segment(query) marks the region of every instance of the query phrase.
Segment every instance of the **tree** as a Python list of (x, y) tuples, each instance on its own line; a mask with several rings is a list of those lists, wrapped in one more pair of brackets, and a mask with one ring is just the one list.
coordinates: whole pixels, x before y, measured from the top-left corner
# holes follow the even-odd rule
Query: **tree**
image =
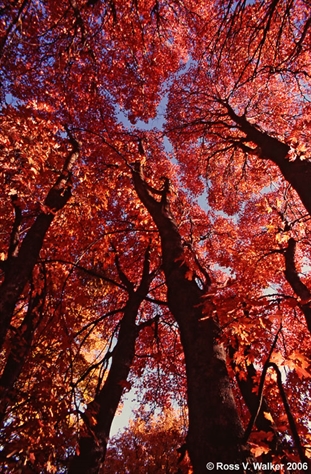
[[(179, 396), (189, 409), (189, 430), (181, 452), (188, 452), (194, 473), (206, 472), (206, 462), (236, 464), (243, 473), (243, 462), (253, 463), (254, 459), (295, 463), (292, 470), (308, 469), (310, 412), (307, 402), (310, 390), (310, 204), (309, 181), (310, 13), (306, 0), (236, 1), (98, 1), (70, 0), (57, 4), (50, 0), (36, 3), (26, 0), (6, 3), (1, 10), (1, 169), (1, 331), (1, 466), (4, 472), (68, 472), (86, 458), (90, 472), (98, 472), (104, 460), (111, 422), (124, 390), (136, 386), (145, 401), (174, 406)], [(168, 100), (165, 119), (156, 130), (147, 122), (154, 119)]]
[(112, 422), (121, 399), (122, 393), (128, 382), (128, 376), (132, 365), (135, 352), (135, 343), (140, 330), (154, 321), (147, 321), (137, 326), (135, 322), (141, 304), (148, 294), (151, 282), (157, 271), (150, 272), (150, 264), (149, 260), (150, 248), (147, 247), (141, 280), (136, 290), (133, 284), (122, 271), (116, 259), (119, 276), (129, 295), (121, 322), (117, 342), (113, 350), (109, 355), (112, 359), (108, 375), (102, 387), (99, 380), (98, 387), (93, 401), (88, 404), (83, 416), (85, 427), (85, 434), (79, 438), (79, 455), (74, 458), (69, 469), (69, 473), (93, 473), (100, 472), (105, 458), (106, 448)]
[(203, 289), (197, 283), (192, 269), (186, 263), (181, 237), (170, 213), (168, 200), (169, 182), (165, 180), (163, 188), (160, 192), (160, 201), (156, 200), (149, 191), (142, 177), (140, 163), (136, 162), (133, 174), (133, 178), (137, 194), (150, 213), (159, 231), (161, 239), (163, 266), (168, 293), (168, 305), (179, 326), (184, 351), (188, 386), (189, 430), (187, 438), (187, 447), (195, 472), (203, 472), (206, 464), (206, 457), (216, 463), (220, 456), (227, 465), (247, 460), (247, 449), (241, 441), (243, 432), (231, 390), (230, 383), (226, 367), (226, 358), (224, 349), (217, 341), (219, 330), (218, 324), (212, 315), (213, 305), (209, 306), (209, 301), (203, 310), (202, 296), (209, 290), (211, 282), (209, 275), (205, 273), (205, 279)]
[[(29, 282), (34, 267), (37, 262), (40, 251), (43, 245), (44, 238), (54, 218), (55, 214), (65, 206), (71, 195), (71, 184), (70, 180), (73, 166), (78, 157), (79, 147), (78, 143), (67, 128), (70, 140), (71, 148), (66, 158), (61, 172), (54, 184), (49, 191), (35, 220), (22, 240), (21, 237), (23, 231), (22, 227), (23, 215), (20, 201), (16, 190), (12, 187), (9, 191), (11, 198), (12, 205), (14, 209), (15, 217), (10, 236), (6, 259), (2, 260), (2, 269), (5, 276), (1, 285), (0, 294), (1, 301), (0, 314), (1, 322), (0, 345), (2, 346), (9, 326), (12, 319), (16, 304), (23, 291), (25, 286)], [(9, 126), (14, 118), (9, 116), (10, 110), (4, 112), (6, 123), (4, 124)], [(4, 153), (8, 155), (12, 154), (12, 146), (4, 147)], [(18, 148), (14, 150), (19, 159)], [(8, 138), (4, 136), (3, 138), (8, 145)], [(38, 172), (34, 167), (33, 172)], [(17, 145), (13, 142), (13, 146)]]

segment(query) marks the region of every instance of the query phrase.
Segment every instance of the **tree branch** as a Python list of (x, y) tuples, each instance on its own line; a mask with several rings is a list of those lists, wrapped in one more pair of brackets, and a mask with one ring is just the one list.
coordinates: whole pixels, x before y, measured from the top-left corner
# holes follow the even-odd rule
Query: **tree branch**
[(307, 286), (302, 282), (298, 274), (295, 264), (295, 259), (296, 243), (295, 239), (291, 237), (288, 242), (287, 248), (283, 250), (283, 254), (285, 259), (285, 270), (284, 272), (286, 279), (291, 286), (293, 290), (302, 301), (299, 306), (305, 317), (308, 329), (311, 334), (311, 310), (310, 305), (311, 297), (311, 293)]

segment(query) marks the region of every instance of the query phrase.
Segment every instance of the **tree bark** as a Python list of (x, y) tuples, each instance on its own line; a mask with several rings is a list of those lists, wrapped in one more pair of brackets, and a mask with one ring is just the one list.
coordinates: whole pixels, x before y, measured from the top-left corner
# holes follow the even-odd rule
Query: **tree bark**
[(7, 409), (14, 401), (15, 397), (14, 386), (19, 377), (31, 348), (31, 344), (35, 328), (38, 324), (41, 317), (45, 298), (45, 289), (30, 296), (27, 312), (19, 328), (17, 328), (10, 344), (10, 350), (7, 356), (7, 360), (0, 379), (0, 427), (2, 427), (5, 419)]
[(311, 299), (311, 293), (307, 286), (302, 282), (298, 274), (295, 264), (295, 258), (296, 242), (294, 238), (290, 238), (288, 242), (288, 247), (284, 250), (285, 264), (285, 270), (284, 274), (288, 282), (291, 286), (293, 290), (300, 299), (301, 301), (298, 306), (304, 314), (307, 326), (310, 333), (311, 333), (311, 309), (310, 305)]
[(203, 290), (199, 288), (195, 281), (187, 278), (189, 269), (186, 263), (180, 233), (170, 213), (169, 205), (167, 201), (168, 189), (168, 180), (166, 180), (161, 197), (161, 201), (157, 201), (151, 194), (150, 188), (144, 181), (138, 161), (133, 168), (132, 175), (136, 191), (141, 201), (148, 210), (158, 229), (161, 239), (163, 268), (166, 280), (168, 305), (179, 326), (182, 344), (184, 349), (187, 379), (187, 389), (189, 416), (189, 427), (187, 439), (187, 448), (195, 474), (207, 474), (206, 464), (220, 462), (228, 464), (237, 464), (239, 469), (234, 472), (244, 472), (241, 464), (248, 456), (247, 447), (242, 443), (243, 429), (234, 400), (226, 365), (226, 355), (223, 346), (218, 342), (219, 328), (211, 310), (205, 315), (203, 301)]
[(87, 434), (80, 437), (79, 444), (79, 455), (75, 456), (72, 461), (69, 468), (68, 474), (98, 474), (102, 472), (111, 426), (124, 389), (124, 383), (127, 379), (130, 371), (135, 353), (135, 343), (140, 328), (136, 325), (135, 321), (141, 304), (149, 292), (149, 286), (154, 274), (149, 272), (149, 248), (146, 253), (142, 278), (139, 286), (137, 290), (133, 290), (133, 286), (122, 273), (122, 281), (125, 282), (129, 293), (129, 296), (121, 323), (117, 343), (113, 351), (111, 365), (108, 376), (103, 386), (92, 402), (88, 406), (83, 417)]
[(291, 162), (287, 156), (291, 148), (286, 144), (264, 132), (248, 121), (244, 115), (242, 116), (237, 115), (232, 108), (227, 102), (221, 102), (226, 108), (230, 117), (245, 135), (245, 138), (257, 145), (257, 149), (250, 148), (243, 145), (243, 149), (248, 148), (250, 153), (253, 153), (263, 159), (269, 159), (278, 166), (284, 178), (296, 191), (308, 213), (311, 215), (311, 194), (310, 190), (311, 174), (311, 163), (306, 160), (301, 160), (298, 158)]
[[(15, 306), (26, 285), (29, 281), (34, 267), (37, 262), (46, 234), (52, 223), (56, 213), (63, 208), (71, 197), (71, 186), (70, 182), (72, 165), (78, 157), (79, 149), (79, 145), (70, 134), (72, 149), (67, 158), (62, 172), (49, 192), (44, 202), (44, 209), (37, 217), (25, 236), (18, 249), (19, 242), (15, 242), (15, 236), (11, 240), (10, 247), (14, 246), (14, 252), (8, 255), (8, 259), (4, 263), (2, 267), (5, 272), (4, 280), (0, 288), (0, 350), (1, 350), (14, 313)], [(13, 225), (13, 231), (16, 235), (16, 230)], [(15, 204), (15, 209), (17, 212), (17, 204)]]

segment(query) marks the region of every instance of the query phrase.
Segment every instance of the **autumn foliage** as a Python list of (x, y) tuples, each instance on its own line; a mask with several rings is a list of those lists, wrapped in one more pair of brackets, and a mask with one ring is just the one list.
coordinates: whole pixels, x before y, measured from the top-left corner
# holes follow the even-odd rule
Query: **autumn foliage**
[[(238, 465), (238, 472), (246, 472), (243, 464), (249, 463), (248, 472), (262, 472), (253, 463), (284, 463), (283, 472), (307, 472), (311, 467), (310, 397), (311, 269), (311, 149), (311, 21), (309, 0), (242, 1), (217, 0), (74, 0), (56, 1), (6, 0), (0, 8), (0, 118), (1, 239), (0, 256), (0, 469), (3, 473), (98, 473), (102, 472), (205, 473), (207, 462)], [(124, 431), (109, 444), (111, 425), (126, 392), (130, 391), (142, 408)], [(178, 414), (187, 411), (187, 421)]]
[(181, 461), (180, 447), (182, 446), (185, 434), (184, 432), (185, 428), (181, 414), (171, 410), (164, 410), (161, 415), (147, 412), (137, 413), (125, 431), (111, 439), (105, 462), (105, 472), (112, 474), (116, 472), (120, 473), (131, 472), (143, 473), (148, 472), (160, 473), (165, 472), (175, 472), (179, 469), (180, 474), (192, 472), (189, 461), (186, 457)]

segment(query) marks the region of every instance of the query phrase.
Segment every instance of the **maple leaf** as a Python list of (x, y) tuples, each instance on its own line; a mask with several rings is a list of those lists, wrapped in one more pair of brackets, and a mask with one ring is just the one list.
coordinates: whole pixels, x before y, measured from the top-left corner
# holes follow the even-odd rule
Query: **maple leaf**
[(251, 452), (254, 454), (255, 458), (259, 457), (263, 454), (265, 454), (269, 453), (270, 449), (269, 447), (262, 445), (256, 445), (253, 443), (251, 443)]
[(273, 423), (274, 423), (274, 421), (271, 414), (268, 412), (264, 412), (264, 416), (265, 418)]

